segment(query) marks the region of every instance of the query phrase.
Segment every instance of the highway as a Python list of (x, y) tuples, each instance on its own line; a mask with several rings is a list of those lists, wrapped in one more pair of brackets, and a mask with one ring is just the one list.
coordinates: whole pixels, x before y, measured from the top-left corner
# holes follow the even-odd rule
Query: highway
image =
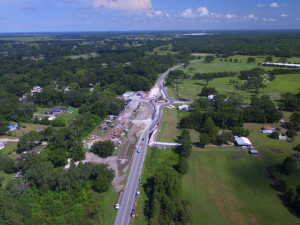
[[(151, 118), (151, 122), (148, 126), (143, 132), (138, 142), (138, 146), (142, 149), (140, 153), (135, 153), (128, 178), (125, 186), (123, 198), (114, 223), (116, 225), (129, 225), (131, 220), (131, 213), (134, 206), (136, 196), (136, 192), (138, 187), (139, 179), (141, 175), (143, 165), (150, 136), (159, 122), (162, 116), (162, 108), (167, 105), (172, 104), (174, 100), (169, 98), (165, 89), (163, 85), (164, 78), (168, 75), (169, 72), (178, 68), (185, 64), (182, 64), (175, 66), (170, 69), (161, 75), (156, 84), (159, 88), (159, 90), (164, 99), (170, 100), (165, 104), (153, 104), (153, 99), (149, 101), (153, 107), (153, 112)], [(201, 61), (200, 59), (196, 61)]]

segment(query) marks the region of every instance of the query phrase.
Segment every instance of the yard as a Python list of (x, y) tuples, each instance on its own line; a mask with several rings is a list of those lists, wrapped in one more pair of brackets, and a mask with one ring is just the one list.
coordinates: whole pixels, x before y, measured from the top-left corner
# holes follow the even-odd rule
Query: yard
[(157, 137), (157, 141), (160, 142), (168, 142), (173, 143), (177, 141), (177, 137), (179, 136), (179, 131), (177, 127), (178, 119), (178, 112), (177, 108), (170, 109), (165, 107), (163, 110), (163, 116), (160, 123)]
[(286, 225), (299, 223), (299, 219), (289, 212), (282, 202), (277, 193), (272, 187), (272, 180), (268, 177), (264, 168), (258, 159), (251, 157), (247, 152), (192, 152), (190, 159), (190, 170), (188, 174), (183, 177), (183, 191), (184, 195), (192, 204), (192, 220), (193, 224), (210, 224), (220, 224), (224, 225), (229, 224), (284, 224)]
[(11, 131), (11, 135), (16, 137), (20, 137), (27, 133), (29, 133), (29, 132), (34, 130), (36, 131), (40, 129), (44, 129), (48, 127), (47, 125), (36, 124), (28, 123), (21, 123), (19, 124), (20, 128), (13, 131)]

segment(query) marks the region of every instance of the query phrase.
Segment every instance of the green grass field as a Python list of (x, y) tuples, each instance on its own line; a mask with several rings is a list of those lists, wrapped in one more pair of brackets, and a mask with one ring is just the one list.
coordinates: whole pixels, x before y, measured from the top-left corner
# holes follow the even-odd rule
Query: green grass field
[[(59, 117), (64, 119), (64, 120), (67, 124), (70, 120), (75, 118), (79, 113), (79, 108), (74, 108), (69, 106)], [(72, 110), (73, 110), (73, 113), (70, 113), (67, 111)]]
[[(272, 100), (278, 100), (282, 94), (287, 92), (296, 93), (300, 92), (300, 74), (286, 74), (284, 75), (277, 75), (275, 80), (268, 83), (265, 83), (267, 87), (263, 89), (260, 89), (260, 95), (269, 95)], [(252, 91), (246, 91), (242, 90), (238, 91), (239, 90), (234, 89), (234, 85), (230, 84), (230, 80), (233, 80), (241, 82), (238, 77), (226, 77), (224, 78), (216, 78), (209, 82), (208, 87), (214, 87), (219, 93), (228, 94), (240, 94), (244, 98), (245, 102), (249, 102), (250, 98), (255, 93)], [(192, 100), (197, 99), (200, 92), (201, 92), (202, 88), (206, 86), (206, 82), (203, 80), (181, 80), (178, 84), (179, 97), (183, 98), (187, 98)], [(172, 97), (176, 96), (175, 88), (168, 88), (168, 94)]]
[[(11, 132), (12, 136), (19, 137), (23, 136), (25, 134), (30, 132), (31, 131), (35, 130), (44, 129), (48, 127), (47, 125), (36, 124), (28, 123), (21, 123), (20, 124), (19, 123), (20, 129), (15, 130)], [(23, 128), (24, 127), (26, 128)]]
[[(198, 62), (192, 63), (185, 68), (182, 67), (178, 70), (183, 70), (187, 75), (192, 76), (196, 73), (204, 73), (221, 72), (225, 72), (223, 71), (230, 72), (239, 72), (243, 70), (250, 70), (254, 68), (260, 67), (260, 68), (264, 68), (266, 67), (261, 67), (257, 65), (257, 63), (237, 62), (239, 63), (224, 62), (220, 62), (219, 59), (215, 59), (213, 62), (209, 63), (202, 62)], [(189, 70), (190, 68), (194, 68), (196, 70)]]
[(163, 110), (163, 116), (160, 123), (157, 137), (157, 141), (162, 142), (169, 142), (173, 143), (176, 142), (177, 138), (178, 134), (179, 136), (179, 131), (177, 127), (178, 119), (178, 113), (177, 108), (170, 109), (165, 107)]
[(7, 142), (7, 143), (4, 148), (0, 150), (0, 152), (4, 154), (5, 155), (9, 155), (14, 151), (17, 149), (17, 142)]
[(192, 202), (192, 220), (193, 224), (220, 224), (224, 225), (229, 224), (283, 224), (287, 225), (292, 224), (299, 224), (299, 219), (292, 215), (289, 211), (283, 204), (277, 195), (278, 193), (271, 187), (272, 183), (259, 160), (251, 157), (248, 153), (244, 152), (192, 152), (190, 159), (190, 170), (188, 174), (183, 177), (183, 192), (185, 197)]

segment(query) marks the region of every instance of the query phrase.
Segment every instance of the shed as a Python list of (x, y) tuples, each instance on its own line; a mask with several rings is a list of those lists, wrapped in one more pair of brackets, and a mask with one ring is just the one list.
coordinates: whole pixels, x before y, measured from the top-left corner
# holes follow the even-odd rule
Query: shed
[(213, 95), (208, 95), (208, 99), (209, 101), (213, 101), (215, 96)]
[(283, 134), (280, 134), (279, 136), (279, 140), (287, 140), (288, 139), (287, 135)]
[(258, 155), (258, 151), (256, 150), (250, 150), (250, 154), (253, 155)]
[(6, 144), (5, 142), (0, 142), (0, 150), (4, 148)]
[(238, 146), (251, 146), (252, 144), (248, 138), (244, 137), (235, 137), (235, 140)]
[(265, 130), (273, 130), (270, 126), (266, 125), (264, 125), (262, 129)]
[(13, 177), (15, 178), (19, 178), (23, 176), (22, 172), (17, 172), (15, 176)]
[(190, 106), (188, 105), (182, 105), (177, 107), (179, 108), (178, 109), (181, 111), (189, 111), (190, 110)]

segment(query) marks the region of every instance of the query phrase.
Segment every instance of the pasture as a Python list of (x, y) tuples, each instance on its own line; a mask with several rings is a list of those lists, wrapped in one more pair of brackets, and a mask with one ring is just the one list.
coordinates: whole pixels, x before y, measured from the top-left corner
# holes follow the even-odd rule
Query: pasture
[(184, 197), (192, 203), (192, 223), (195, 224), (240, 224), (287, 224), (299, 224), (299, 219), (291, 213), (284, 205), (278, 196), (278, 192), (272, 188), (272, 180), (268, 178), (266, 171), (260, 162), (257, 158), (253, 158), (246, 152), (192, 152), (190, 159), (190, 170), (188, 174), (183, 177), (183, 189)]

